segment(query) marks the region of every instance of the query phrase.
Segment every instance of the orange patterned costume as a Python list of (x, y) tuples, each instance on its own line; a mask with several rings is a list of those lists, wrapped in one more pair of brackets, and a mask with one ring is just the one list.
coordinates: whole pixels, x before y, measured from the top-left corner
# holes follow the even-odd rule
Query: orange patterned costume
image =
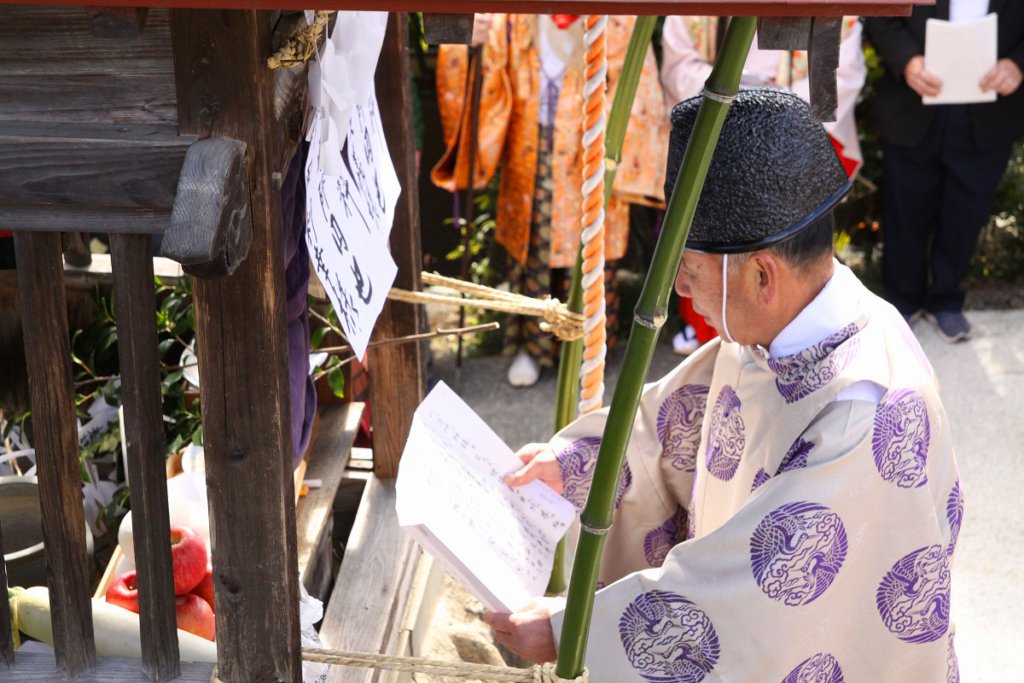
[[(498, 168), (502, 167), (496, 224), (496, 238), (519, 264), (526, 263), (537, 172), (541, 72), (537, 16), (494, 14), (485, 46), (477, 155), (473, 182), (474, 188), (484, 188)], [(634, 103), (606, 221), (606, 259), (611, 261), (624, 256), (629, 230), (628, 202), (660, 206), (664, 203), (663, 189), (669, 127), (667, 112), (653, 51), (648, 50)], [(581, 227), (581, 166), (583, 54), (567, 65), (557, 104), (551, 174), (553, 185), (549, 268), (571, 268), (575, 261)], [(450, 191), (469, 187), (469, 112), (466, 106), (468, 49), (464, 46), (441, 46), (438, 57), (437, 74), (438, 97), (447, 150), (430, 175), (435, 184)], [(608, 51), (609, 109), (635, 20), (631, 17), (610, 17), (608, 28)]]

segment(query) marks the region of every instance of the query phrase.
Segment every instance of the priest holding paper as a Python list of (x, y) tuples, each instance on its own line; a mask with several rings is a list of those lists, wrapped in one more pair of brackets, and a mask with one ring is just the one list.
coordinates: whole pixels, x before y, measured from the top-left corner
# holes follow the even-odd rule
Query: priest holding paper
[[(946, 418), (931, 367), (899, 312), (872, 294), (832, 256), (833, 208), (851, 186), (840, 160), (821, 125), (811, 121), (808, 106), (796, 96), (771, 89), (741, 90), (725, 122), (679, 269), (675, 287), (721, 334), (663, 379), (645, 388), (630, 440), (600, 574), (586, 659), (592, 683), (787, 683), (799, 681), (918, 683), (959, 680), (949, 615), (950, 566), (963, 513), (963, 498)], [(516, 487), (540, 478), (581, 509), (587, 496), (607, 410), (581, 417), (546, 444), (527, 446), (518, 453), (525, 466), (505, 480)], [(563, 618), (559, 601), (544, 598), (526, 610), (486, 615), (500, 641), (534, 661), (554, 658)], [(700, 104), (694, 97), (674, 109), (667, 186), (671, 190)]]
[(970, 327), (962, 312), (964, 297), (958, 283), (966, 275), (980, 230), (988, 222), (990, 205), (1015, 143), (1024, 133), (1024, 3), (1017, 0), (939, 0), (932, 6), (917, 6), (910, 17), (875, 17), (865, 19), (866, 34), (885, 62), (885, 73), (877, 84), (877, 96), (872, 114), (884, 146), (883, 268), (886, 298), (911, 322), (923, 311), (945, 341), (955, 342), (969, 337)]

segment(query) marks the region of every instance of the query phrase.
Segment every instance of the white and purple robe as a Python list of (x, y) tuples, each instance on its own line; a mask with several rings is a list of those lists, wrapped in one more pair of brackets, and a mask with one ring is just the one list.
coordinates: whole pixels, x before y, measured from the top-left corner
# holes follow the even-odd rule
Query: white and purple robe
[[(592, 683), (797, 683), (935, 683), (959, 681), (950, 614), (950, 566), (963, 513), (963, 499), (948, 426), (932, 370), (917, 341), (895, 309), (868, 291), (846, 267), (837, 265), (835, 274), (815, 300), (766, 349), (713, 341), (660, 381), (645, 387), (620, 483), (615, 516), (604, 553), (586, 659)], [(562, 468), (566, 496), (581, 510), (587, 495), (607, 410), (580, 418), (551, 441)], [(551, 615), (556, 640), (561, 632), (563, 612)]]

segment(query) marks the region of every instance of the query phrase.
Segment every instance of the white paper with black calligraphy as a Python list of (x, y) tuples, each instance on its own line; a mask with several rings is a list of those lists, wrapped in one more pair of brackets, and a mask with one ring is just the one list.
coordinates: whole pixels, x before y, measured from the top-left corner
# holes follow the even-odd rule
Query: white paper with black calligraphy
[(487, 608), (507, 612), (520, 608), (535, 597), (543, 594), (550, 576), (556, 546), (575, 516), (572, 505), (540, 481), (518, 488), (508, 487), (501, 478), (522, 465), (509, 447), (445, 384), (440, 381), (417, 409), (398, 473), (396, 507), (400, 524)]
[[(307, 209), (306, 238), (313, 266), (335, 309), (342, 327), (356, 355), (363, 359), (374, 326), (397, 274), (397, 267), (389, 252), (388, 241), (395, 204), (400, 190), (382, 134), (375, 99), (371, 93), (368, 104), (361, 106), (350, 120), (350, 144), (345, 147), (340, 176), (324, 175), (319, 169), (319, 147), (312, 143), (306, 165)], [(322, 120), (317, 116), (312, 127), (314, 140), (318, 138)]]

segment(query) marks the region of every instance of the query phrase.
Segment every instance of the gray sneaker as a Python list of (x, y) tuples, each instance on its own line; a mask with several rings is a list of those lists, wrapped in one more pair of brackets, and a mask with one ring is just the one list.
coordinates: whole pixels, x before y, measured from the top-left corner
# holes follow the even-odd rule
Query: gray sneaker
[(935, 325), (938, 334), (945, 342), (954, 343), (969, 339), (971, 335), (971, 328), (964, 314), (958, 311), (952, 311), (930, 312), (926, 311), (925, 316), (928, 321)]

